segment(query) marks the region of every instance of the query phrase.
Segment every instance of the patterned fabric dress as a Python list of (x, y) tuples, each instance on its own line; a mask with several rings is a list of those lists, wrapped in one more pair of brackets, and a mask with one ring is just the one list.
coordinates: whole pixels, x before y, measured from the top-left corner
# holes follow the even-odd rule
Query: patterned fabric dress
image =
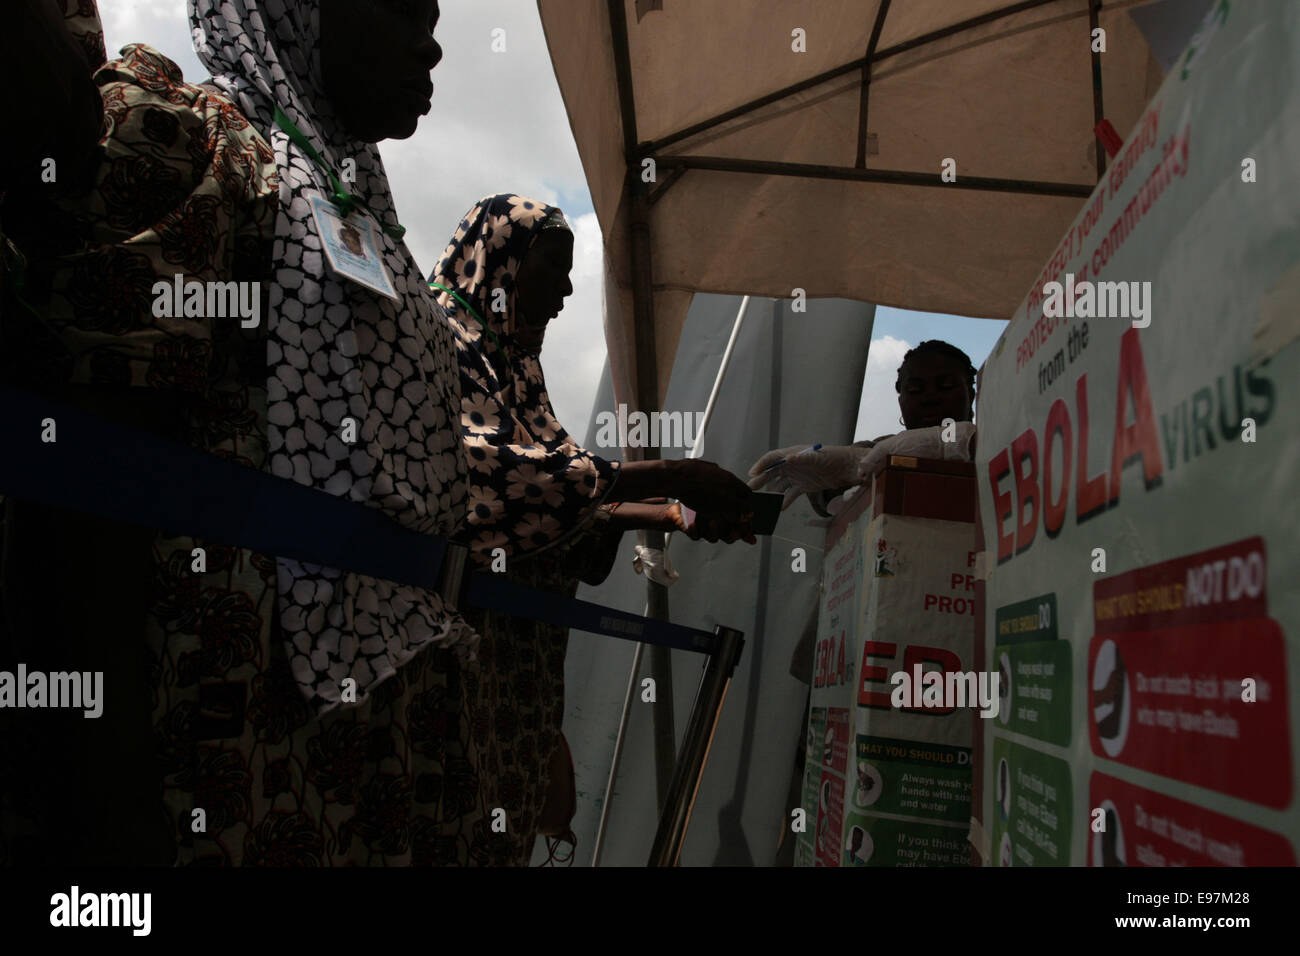
[[(520, 196), (503, 194), (483, 199), (465, 215), (431, 277), (455, 328), (461, 373), (462, 425), (474, 480), (465, 540), (480, 570), (491, 567), (493, 549), (500, 548), (506, 558), (506, 576), (531, 587), (572, 596), (580, 580), (596, 584), (607, 575), (616, 552), (618, 535), (607, 531), (595, 512), (614, 486), (619, 463), (603, 460), (578, 446), (554, 417), (537, 353), (517, 341), (515, 275), (543, 226), (564, 222), (558, 209)], [(481, 686), (474, 734), (483, 755), (482, 784), (489, 807), (505, 808), (515, 863), (528, 863), (550, 780), (550, 761), (559, 745), (564, 712), (564, 663), (567, 629), (470, 608), (463, 613), (480, 635)]]
[[(97, 652), (106, 663), (104, 721), (56, 721), (43, 711), (6, 711), (0, 733), (0, 863), (65, 862), (72, 847), (101, 862), (120, 862), (154, 824), (167, 838), (130, 857), (137, 862), (230, 865), (502, 864), (515, 859), (516, 847), (488, 827), (467, 703), (479, 694), (477, 667), (462, 658), (474, 634), (432, 595), (326, 569), (286, 566), (276, 558), (164, 531), (155, 535), (137, 576), (154, 584), (138, 618), (96, 632), (95, 601), (123, 617), (126, 598), (98, 580), (130, 582), (120, 525), (95, 534), (95, 524), (74, 515), (71, 550), (87, 563), (59, 566), (67, 546), (12, 555), (14, 568), (34, 568), (25, 579), (5, 572), (6, 658), (84, 669)], [(25, 295), (42, 318), (20, 323), (25, 382), (70, 382), (87, 389), (92, 409), (116, 395), (149, 395), (153, 404), (183, 410), (171, 436), (250, 467), (275, 471), (278, 454), (295, 478), (386, 511), (409, 527), (441, 533), (455, 525), (465, 493), (463, 454), (446, 409), (460, 406), (449, 330), (402, 245), (385, 240), (386, 258), (403, 302), (379, 307), (323, 278), (310, 296), (297, 280), (311, 264), (294, 202), (313, 174), (270, 124), (264, 105), (240, 83), (226, 82), (244, 103), (184, 83), (176, 66), (148, 46), (132, 46), (96, 74), (108, 113), (93, 194), (61, 205), (62, 222), (44, 235), (15, 236), (32, 258)], [(261, 327), (245, 330), (234, 320), (154, 319), (152, 285), (179, 272), (190, 278), (259, 280), (270, 297)], [(316, 46), (317, 4), (250, 0), (222, 6), (258, 22), (218, 24), (211, 4), (200, 0), (196, 17), (209, 44), (252, 43), (242, 64), (275, 53), (276, 36), (295, 36), (308, 52)], [(411, 377), (390, 402), (360, 356), (403, 354)], [(358, 164), (358, 182), (380, 215), (392, 215), (377, 155)], [(362, 438), (345, 457), (320, 432), (346, 410), (359, 417)], [(78, 748), (93, 757), (87, 724), (104, 728), (94, 771), (66, 771)], [(341, 676), (356, 676), (362, 692), (355, 707), (328, 698)], [(305, 130), (312, 127), (290, 96), (283, 102)], [(295, 367), (305, 351), (316, 379)], [(392, 423), (415, 408), (421, 423)], [(321, 319), (318, 329), (301, 328), (310, 313)]]
[[(460, 398), (451, 331), (404, 242), (377, 147), (348, 134), (325, 94), (320, 62), (320, 4), (309, 0), (189, 0), (196, 52), (220, 87), (259, 130), (267, 131), (280, 177), (267, 328), (267, 469), (273, 474), (380, 511), (406, 529), (430, 535), (448, 535), (460, 525), (467, 491), (465, 453), (455, 427)], [(354, 680), (359, 701), (427, 646), (455, 647), (464, 662), (478, 639), (433, 591), (277, 557), (278, 614), (294, 677), (319, 713), (342, 704), (342, 680)], [(331, 171), (347, 169), (346, 192), (379, 228), (377, 252), (399, 298), (396, 302), (333, 273), (325, 261), (310, 200), (332, 193)]]

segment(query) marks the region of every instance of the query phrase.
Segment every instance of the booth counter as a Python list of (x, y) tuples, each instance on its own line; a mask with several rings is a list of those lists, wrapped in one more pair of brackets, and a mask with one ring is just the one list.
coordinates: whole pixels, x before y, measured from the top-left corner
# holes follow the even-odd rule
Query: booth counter
[(868, 493), (861, 494), (836, 517), (827, 534), (804, 777), (805, 828), (796, 847), (796, 865), (923, 866), (968, 864), (966, 833), (971, 810), (971, 709), (923, 697), (922, 675), (927, 672), (959, 673), (973, 671), (975, 483), (973, 465), (893, 456)]

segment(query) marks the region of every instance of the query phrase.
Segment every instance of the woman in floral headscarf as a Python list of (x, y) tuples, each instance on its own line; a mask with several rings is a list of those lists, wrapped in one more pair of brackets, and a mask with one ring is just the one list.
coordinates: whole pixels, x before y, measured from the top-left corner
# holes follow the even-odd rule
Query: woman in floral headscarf
[[(518, 195), (502, 194), (485, 198), (466, 214), (430, 278), (456, 332), (462, 391), (462, 431), (471, 467), (468, 527), (461, 536), (481, 568), (505, 557), (508, 576), (531, 587), (571, 595), (580, 581), (597, 584), (609, 573), (621, 531), (644, 528), (683, 532), (693, 538), (754, 540), (743, 521), (725, 520), (686, 526), (679, 504), (639, 503), (641, 498), (671, 495), (723, 516), (743, 509), (747, 494), (738, 478), (709, 462), (621, 463), (600, 458), (579, 447), (553, 416), (539, 359), (547, 323), (557, 316), (569, 294), (574, 236), (560, 209)], [(528, 863), (549, 792), (564, 789), (553, 773), (569, 774), (568, 760), (560, 758), (566, 628), (473, 609), (464, 615), (480, 635), (481, 679), (473, 724), (482, 759), (480, 773), (488, 805), (505, 808), (516, 862)]]
[[(529, 554), (549, 548), (577, 531), (603, 500), (630, 502), (673, 496), (710, 518), (685, 530), (678, 509), (638, 510), (619, 505), (622, 528), (652, 527), (669, 531), (684, 530), (711, 540), (750, 537), (739, 517), (746, 512), (749, 491), (735, 476), (708, 461), (694, 460), (623, 462), (604, 460), (579, 447), (553, 415), (538, 357), (547, 323), (558, 314), (572, 289), (568, 276), (572, 264), (573, 234), (560, 209), (510, 193), (481, 199), (464, 217), (429, 279), (454, 330), (461, 377), (463, 439), (469, 460), (471, 486), (466, 540), (478, 565), (487, 568), (497, 547), (509, 554)], [(617, 480), (618, 495), (608, 497)]]
[[(544, 233), (547, 241), (538, 247), (538, 257), (572, 255), (572, 234), (559, 211), (520, 196), (502, 195), (486, 198), (468, 213), (433, 273), (431, 282), (455, 329), (462, 382), (462, 429), (472, 474), (468, 520), (472, 535), (468, 542), (481, 565), (496, 547), (524, 553), (543, 549), (579, 527), (613, 487), (619, 464), (592, 455), (574, 444), (551, 411), (535, 349), (524, 348), (519, 335), (526, 328), (516, 282), (523, 262), (537, 262), (529, 251)], [(566, 268), (565, 287), (544, 289), (545, 302), (526, 304), (554, 314), (569, 291)]]

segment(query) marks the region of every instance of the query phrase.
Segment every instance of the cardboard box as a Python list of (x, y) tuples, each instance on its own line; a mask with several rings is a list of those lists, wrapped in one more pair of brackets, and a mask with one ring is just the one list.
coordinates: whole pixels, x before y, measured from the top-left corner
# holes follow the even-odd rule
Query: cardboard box
[(971, 709), (923, 701), (919, 685), (907, 700), (895, 693), (906, 686), (895, 674), (918, 678), (927, 671), (964, 672), (973, 669), (975, 480), (971, 464), (894, 457), (869, 490), (838, 515), (828, 532), (818, 636), (814, 657), (807, 761), (804, 779), (805, 830), (796, 855), (796, 864), (888, 866), (969, 865), (966, 837), (970, 819)]

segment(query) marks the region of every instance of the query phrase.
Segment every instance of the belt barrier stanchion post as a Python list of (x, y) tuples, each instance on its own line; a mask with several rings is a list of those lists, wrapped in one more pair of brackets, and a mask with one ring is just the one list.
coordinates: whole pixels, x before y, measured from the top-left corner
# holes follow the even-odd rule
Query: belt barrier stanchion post
[(682, 846), (727, 691), (744, 644), (742, 632), (719, 625), (715, 630), (718, 641), (705, 666), (677, 760), (665, 805), (654, 840), (648, 866), (678, 866)]

